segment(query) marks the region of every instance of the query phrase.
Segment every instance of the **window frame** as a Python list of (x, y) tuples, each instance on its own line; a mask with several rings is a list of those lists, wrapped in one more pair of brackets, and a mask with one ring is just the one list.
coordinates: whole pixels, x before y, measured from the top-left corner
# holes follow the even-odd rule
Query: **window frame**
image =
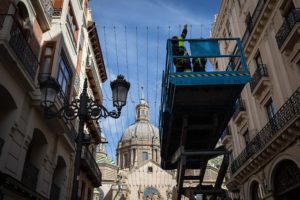
[[(66, 55), (63, 50), (62, 50), (60, 54), (58, 65), (57, 77), (57, 81), (59, 84), (61, 88), (62, 92), (68, 100), (71, 93), (72, 84), (73, 78), (73, 74), (70, 66)], [(63, 76), (64, 77), (65, 77), (65, 73), (64, 72), (66, 72), (68, 73), (69, 77), (68, 81), (66, 82), (67, 86), (67, 91), (63, 90), (65, 89), (63, 86), (63, 80), (62, 78), (62, 83), (60, 80), (60, 76), (61, 72), (62, 72), (63, 72)], [(65, 69), (64, 71), (63, 71), (61, 71), (62, 66), (61, 63), (63, 61)]]
[[(264, 107), (265, 107), (267, 116), (270, 121), (276, 114), (275, 106), (272, 98), (270, 98), (267, 102)], [(270, 106), (270, 110), (269, 108)]]
[[(43, 47), (42, 52), (40, 58), (40, 66), (39, 73), (43, 73), (43, 74), (45, 73), (40, 71), (44, 68), (44, 66), (46, 58), (50, 58), (49, 69), (48, 68), (48, 73), (45, 74), (51, 74), (53, 68), (53, 64), (54, 58), (56, 47), (56, 41), (45, 41)], [(48, 49), (49, 47), (52, 48), (52, 53), (49, 55), (45, 55), (47, 47)]]
[(258, 68), (262, 67), (260, 66), (263, 65), (263, 60), (261, 54), (259, 50), (258, 49), (254, 57), (254, 60), (257, 68)]
[(70, 2), (68, 6), (68, 11), (66, 17), (66, 24), (68, 31), (71, 36), (72, 42), (74, 43), (75, 49), (77, 44), (78, 38), (79, 27), (75, 16), (73, 8)]
[(250, 142), (250, 137), (248, 128), (243, 132), (242, 136), (243, 135), (244, 140), (246, 147)]

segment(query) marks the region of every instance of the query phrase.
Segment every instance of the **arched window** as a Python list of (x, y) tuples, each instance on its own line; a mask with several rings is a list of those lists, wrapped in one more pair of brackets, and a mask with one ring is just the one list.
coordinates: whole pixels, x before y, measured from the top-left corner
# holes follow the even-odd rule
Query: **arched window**
[(25, 40), (29, 40), (31, 36), (32, 27), (30, 22), (29, 15), (27, 8), (23, 2), (19, 2), (17, 5), (17, 9), (15, 15), (15, 17), (21, 28), (22, 33), (25, 38)]
[(53, 174), (51, 189), (50, 194), (50, 200), (58, 200), (63, 198), (60, 198), (61, 194), (61, 190), (64, 184), (66, 175), (66, 164), (64, 160), (60, 155), (57, 160), (57, 164)]
[(263, 198), (262, 192), (262, 188), (260, 184), (256, 181), (255, 181), (253, 182), (252, 183), (250, 188), (251, 192), (251, 200), (262, 200)]
[(40, 167), (43, 163), (44, 158), (46, 154), (47, 148), (47, 141), (44, 135), (40, 130), (36, 129), (34, 129), (34, 131), (32, 139), (27, 151), (25, 159), (22, 178), (22, 182), (29, 187), (34, 190), (36, 189)]
[(300, 170), (296, 164), (293, 161), (289, 160), (283, 160), (276, 166), (274, 171), (273, 174), (273, 181), (272, 179), (274, 189), (275, 197), (275, 199), (299, 199), (300, 189)]
[(156, 188), (152, 187), (149, 187), (145, 188), (143, 195), (143, 200), (154, 200), (158, 199), (156, 200), (160, 199), (160, 194), (158, 190)]

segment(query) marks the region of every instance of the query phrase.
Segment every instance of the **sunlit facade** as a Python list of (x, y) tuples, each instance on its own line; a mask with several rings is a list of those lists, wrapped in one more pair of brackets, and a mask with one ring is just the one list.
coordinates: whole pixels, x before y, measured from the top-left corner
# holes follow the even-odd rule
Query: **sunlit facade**
[[(223, 134), (222, 141), (231, 154), (230, 165), (226, 180), (226, 186), (231, 191), (230, 195), (232, 199), (243, 199), (247, 200), (258, 199), (298, 199), (300, 192), (300, 158), (299, 153), (300, 117), (300, 39), (299, 35), (300, 9), (300, 1), (296, 0), (223, 0), (212, 33), (212, 37), (240, 37), (251, 76), (251, 80), (244, 89), (236, 105), (236, 109), (231, 120)], [(223, 70), (226, 66), (218, 60), (213, 60), (214, 64)], [(234, 50), (228, 46), (223, 46), (221, 50), (229, 52)], [(239, 61), (233, 63), (233, 69), (238, 70), (240, 66)]]
[[(44, 115), (43, 110), (40, 106), (41, 94), (39, 87), (39, 81), (43, 81), (45, 77), (51, 76), (60, 84), (60, 91), (53, 108), (55, 112), (65, 104), (79, 97), (82, 89), (84, 78), (88, 78), (88, 93), (98, 104), (102, 103), (101, 85), (107, 78), (96, 28), (88, 8), (88, 0), (2, 0), (0, 6), (0, 115), (0, 199), (70, 199), (72, 191), (75, 153), (76, 147), (75, 139), (78, 128), (78, 120), (67, 122), (61, 118), (47, 119)], [(81, 173), (79, 183), (78, 197), (83, 200), (89, 200), (93, 198), (93, 188), (101, 185), (101, 173), (95, 161), (96, 145), (101, 141), (99, 124), (89, 120), (85, 128), (85, 133), (90, 134), (92, 138), (92, 145), (84, 146), (81, 157)]]

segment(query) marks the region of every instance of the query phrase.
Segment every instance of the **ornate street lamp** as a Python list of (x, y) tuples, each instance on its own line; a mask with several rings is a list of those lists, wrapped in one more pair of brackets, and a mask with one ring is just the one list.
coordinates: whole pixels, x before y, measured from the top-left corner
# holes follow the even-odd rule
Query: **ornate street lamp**
[(60, 91), (60, 87), (58, 83), (55, 79), (50, 76), (40, 78), (41, 100), (41, 105), (44, 109), (45, 116), (49, 118), (57, 117), (61, 117), (67, 120), (72, 120), (78, 117), (79, 119), (79, 123), (78, 134), (76, 138), (76, 143), (77, 145), (75, 159), (75, 167), (73, 181), (72, 196), (72, 200), (78, 200), (78, 188), (80, 173), (80, 163), (82, 147), (82, 144), (86, 144), (86, 137), (84, 133), (84, 125), (87, 120), (97, 120), (102, 117), (105, 118), (107, 117), (118, 118), (120, 117), (122, 107), (126, 105), (126, 101), (128, 92), (130, 87), (130, 83), (126, 81), (122, 75), (118, 75), (117, 79), (111, 82), (111, 86), (113, 97), (113, 105), (118, 110), (109, 111), (102, 105), (97, 105), (95, 101), (90, 98), (87, 93), (87, 79), (84, 80), (84, 84), (82, 92), (79, 99), (73, 100), (70, 104), (66, 104), (56, 112), (49, 110), (53, 107), (57, 95)]

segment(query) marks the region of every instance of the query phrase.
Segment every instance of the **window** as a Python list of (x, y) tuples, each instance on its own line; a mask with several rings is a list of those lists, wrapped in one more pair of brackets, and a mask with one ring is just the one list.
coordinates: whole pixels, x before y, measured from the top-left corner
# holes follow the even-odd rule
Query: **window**
[(152, 173), (153, 171), (153, 167), (148, 167), (148, 173)]
[(247, 27), (248, 31), (250, 31), (251, 33), (252, 29), (252, 18), (250, 13), (249, 12), (246, 18), (245, 23)]
[(231, 33), (230, 24), (229, 19), (226, 23), (226, 30), (229, 38), (230, 37), (232, 36)]
[(246, 145), (248, 145), (250, 141), (249, 133), (248, 128), (244, 133), (243, 135), (244, 139)]
[(47, 74), (51, 74), (53, 61), (54, 56), (55, 48), (56, 43), (52, 41), (48, 42), (45, 42), (42, 52), (41, 58), (40, 69), (40, 73)]
[(295, 9), (295, 5), (293, 4), (292, 0), (287, 0), (283, 2), (280, 8), (280, 11), (283, 18), (287, 18), (289, 14), (290, 12), (291, 14), (291, 11)]
[(255, 63), (258, 69), (259, 68), (260, 68), (263, 63), (261, 55), (259, 51), (256, 53), (254, 60), (255, 58)]
[(143, 161), (148, 160), (148, 152), (143, 152), (142, 155), (142, 159)]
[(72, 79), (72, 75), (68, 65), (67, 62), (64, 52), (63, 54), (63, 51), (60, 57), (59, 64), (58, 68), (59, 68), (57, 79), (57, 80), (60, 85), (65, 96), (68, 97), (70, 93)]
[(240, 0), (237, 0), (239, 8), (241, 8), (241, 4)]
[(67, 25), (68, 30), (72, 40), (75, 45), (76, 45), (77, 41), (78, 31), (78, 27), (74, 13), (71, 5), (69, 5), (67, 17), (66, 19)]
[(262, 188), (260, 184), (258, 182), (254, 181), (251, 186), (251, 199), (254, 200), (262, 200), (263, 198), (262, 192)]
[(265, 106), (269, 120), (271, 120), (275, 114), (275, 110), (274, 105), (272, 99), (270, 99)]
[(126, 152), (123, 156), (123, 166), (124, 168), (128, 168), (129, 166), (129, 157), (127, 153)]

